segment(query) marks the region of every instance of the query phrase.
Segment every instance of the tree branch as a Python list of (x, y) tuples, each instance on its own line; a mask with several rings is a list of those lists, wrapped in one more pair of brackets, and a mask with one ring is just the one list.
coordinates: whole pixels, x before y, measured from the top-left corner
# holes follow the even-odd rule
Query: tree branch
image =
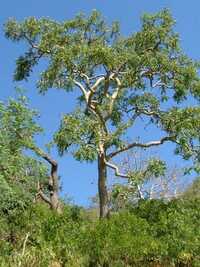
[[(50, 198), (45, 195), (42, 191), (40, 184), (38, 186), (38, 195), (47, 203), (54, 209), (55, 207), (56, 209), (59, 207), (58, 196), (58, 192), (59, 188), (58, 183), (58, 176), (57, 172), (58, 170), (58, 166), (57, 162), (53, 159), (46, 153), (41, 149), (37, 147), (34, 145), (29, 145), (29, 148), (34, 151), (37, 155), (41, 157), (48, 162), (51, 166), (51, 172), (49, 178), (49, 182), (48, 182), (50, 194)], [(55, 204), (56, 200), (58, 202)], [(57, 207), (54, 206), (57, 205)]]
[(89, 77), (89, 80), (95, 80), (102, 77), (105, 77), (105, 74), (100, 74), (98, 75), (94, 75), (96, 76)]
[[(130, 177), (130, 175), (122, 173), (120, 173), (118, 166), (105, 160), (105, 162), (106, 166), (114, 170), (115, 172), (115, 176), (122, 177), (120, 178), (125, 178), (129, 179)], [(144, 196), (142, 192), (141, 188), (139, 184), (136, 185), (138, 193), (140, 199), (144, 199)]]
[(75, 80), (73, 80), (74, 84), (80, 89), (84, 96), (86, 101), (87, 104), (88, 102), (89, 96), (89, 92), (87, 92), (83, 85), (79, 82)]
[(139, 184), (137, 186), (138, 196), (139, 194), (139, 199), (144, 199), (144, 195)]
[(58, 163), (57, 165), (57, 162), (53, 159), (46, 153), (41, 149), (33, 145), (29, 146), (30, 149), (34, 151), (37, 155), (41, 157), (45, 160), (50, 164), (54, 166), (55, 167), (57, 167)]
[(117, 87), (111, 96), (110, 106), (109, 107), (109, 111), (105, 119), (106, 120), (111, 116), (113, 109), (114, 103), (117, 98), (118, 95), (121, 88), (121, 82), (119, 78), (117, 77), (113, 78), (112, 76), (110, 79), (114, 79), (117, 83)]
[(90, 90), (93, 92), (95, 92), (96, 89), (101, 82), (105, 80), (105, 79), (104, 75), (103, 77), (100, 77), (91, 88)]
[(135, 113), (138, 117), (139, 116), (143, 114), (147, 116), (155, 116), (153, 117), (161, 118), (160, 113), (163, 113), (163, 111), (159, 111), (159, 112), (157, 111), (145, 109), (140, 109), (136, 107), (135, 107), (133, 108), (132, 108), (126, 111), (128, 113), (132, 111), (135, 111)]
[(29, 231), (26, 235), (25, 240), (24, 238), (22, 253), (20, 256), (21, 259), (19, 261), (18, 267), (21, 267), (22, 263), (22, 260), (25, 254), (26, 245), (30, 234)]
[(127, 178), (127, 179), (131, 177), (127, 174), (120, 173), (118, 166), (114, 164), (109, 162), (105, 159), (104, 161), (106, 165), (107, 166), (115, 171), (115, 175), (122, 178)]
[(38, 191), (35, 196), (35, 200), (37, 200), (37, 197), (39, 197), (46, 203), (51, 207), (51, 203), (50, 199), (42, 190), (42, 188), (40, 183), (38, 180), (37, 191)]
[(91, 107), (92, 100), (92, 96), (93, 96), (98, 86), (101, 82), (105, 80), (105, 77), (104, 76), (99, 78), (98, 79), (90, 89), (88, 93), (87, 103), (88, 107)]
[(160, 86), (164, 86), (168, 88), (170, 87), (165, 83), (160, 80), (159, 80), (153, 84), (152, 85), (151, 87), (154, 88)]
[(31, 38), (29, 38), (24, 32), (24, 35), (23, 35), (26, 40), (32, 48), (38, 50), (38, 52), (42, 53), (43, 54), (47, 53), (48, 55), (50, 52), (50, 50), (46, 50), (46, 51), (41, 50), (41, 48), (32, 41)]
[(176, 137), (174, 136), (166, 136), (159, 140), (155, 141), (151, 141), (146, 143), (142, 143), (134, 142), (124, 147), (123, 148), (111, 153), (107, 156), (109, 159), (112, 158), (117, 155), (130, 149), (134, 147), (147, 148), (154, 146), (157, 146), (162, 144), (168, 141), (174, 141), (172, 140)]
[(38, 196), (42, 197), (40, 198), (51, 207), (52, 204), (51, 203), (50, 199), (40, 190), (36, 195), (36, 197)]

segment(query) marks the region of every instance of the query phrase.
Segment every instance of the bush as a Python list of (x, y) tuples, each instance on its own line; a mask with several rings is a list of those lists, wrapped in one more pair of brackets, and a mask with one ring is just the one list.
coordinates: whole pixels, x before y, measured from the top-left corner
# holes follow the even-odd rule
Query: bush
[[(200, 201), (184, 200), (175, 200), (166, 203), (159, 200), (138, 202), (137, 207), (133, 207), (128, 211), (122, 211), (114, 214), (108, 219), (96, 220), (88, 218), (88, 212), (76, 206), (71, 206), (65, 205), (63, 213), (59, 215), (48, 209), (46, 205), (41, 204), (33, 205), (27, 210), (20, 211), (11, 214), (8, 221), (8, 214), (1, 218), (0, 225), (0, 266), (5, 267), (9, 266), (16, 267), (117, 267), (137, 267), (141, 266), (152, 267), (176, 267), (195, 267), (200, 266), (200, 216), (199, 207)], [(26, 235), (29, 235), (25, 243)]]

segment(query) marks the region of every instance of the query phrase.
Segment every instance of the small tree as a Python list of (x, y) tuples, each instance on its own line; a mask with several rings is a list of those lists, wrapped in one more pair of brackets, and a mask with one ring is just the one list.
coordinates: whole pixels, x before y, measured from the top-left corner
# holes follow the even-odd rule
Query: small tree
[(186, 187), (186, 182), (187, 176), (185, 175), (183, 170), (179, 169), (175, 166), (168, 167), (158, 158), (153, 155), (146, 156), (147, 152), (141, 154), (137, 151), (130, 150), (126, 154), (124, 158), (121, 163), (121, 168), (124, 172), (128, 173), (132, 172), (134, 179), (130, 179), (124, 183), (115, 183), (109, 191), (109, 198), (111, 207), (114, 211), (128, 207), (132, 207), (137, 204), (139, 200), (147, 200), (158, 199), (167, 201), (174, 199), (179, 198), (183, 193)]
[[(54, 210), (59, 212), (60, 208), (58, 192), (58, 185), (57, 162), (51, 158), (51, 157), (35, 144), (34, 138), (35, 135), (43, 130), (36, 124), (37, 113), (35, 110), (31, 110), (28, 106), (26, 96), (19, 96), (17, 100), (13, 99), (9, 99), (8, 103), (0, 103), (0, 162), (0, 170), (1, 172), (0, 177), (2, 180), (2, 191), (9, 192), (18, 198), (15, 200), (22, 204), (23, 200), (18, 197), (17, 196), (16, 192), (20, 193), (21, 197), (23, 195), (32, 202), (35, 195), (39, 196), (44, 201)], [(24, 151), (28, 149), (32, 151), (39, 157), (43, 159), (51, 165), (51, 171), (48, 181), (47, 178), (47, 174), (48, 168), (39, 160), (25, 154)], [(27, 203), (24, 199), (24, 206)], [(17, 206), (14, 202), (12, 205)]]
[[(88, 18), (80, 14), (73, 19), (62, 23), (47, 19), (41, 19), (29, 18), (20, 23), (13, 20), (8, 21), (5, 28), (6, 36), (16, 42), (25, 41), (29, 48), (24, 55), (19, 57), (16, 63), (15, 81), (28, 78), (34, 66), (43, 58), (48, 60), (47, 68), (41, 75), (38, 84), (39, 91), (43, 93), (50, 88), (61, 88), (68, 91), (78, 88), (80, 92), (79, 101), (80, 105), (70, 114), (65, 115), (62, 120), (60, 128), (55, 136), (55, 141), (61, 154), (73, 147), (73, 153), (76, 159), (81, 160), (93, 161), (97, 159), (98, 163), (98, 186), (100, 205), (100, 217), (106, 217), (108, 213), (108, 200), (106, 183), (107, 175), (107, 168), (113, 169), (116, 176), (133, 179), (134, 173), (120, 173), (118, 166), (111, 161), (117, 156), (133, 148), (149, 148), (162, 145), (170, 141), (176, 145), (175, 153), (182, 155), (184, 159), (194, 158), (197, 162), (199, 155), (200, 109), (198, 106), (191, 106), (187, 99), (193, 97), (198, 99), (200, 95), (200, 82), (198, 74), (198, 64), (194, 62), (185, 55), (180, 48), (178, 35), (173, 31), (174, 22), (168, 10), (164, 10), (154, 15), (143, 15), (141, 29), (137, 32), (125, 37), (120, 34), (118, 23), (113, 23), (109, 28), (99, 13), (95, 11)], [(139, 118), (144, 118), (145, 126), (149, 122), (161, 130), (162, 135), (161, 139), (145, 142), (141, 141), (141, 132), (135, 132), (134, 128)], [(131, 142), (126, 141), (128, 130), (131, 136)]]
[(196, 177), (192, 183), (192, 184), (189, 185), (186, 190), (182, 193), (181, 198), (192, 200), (195, 200), (200, 198), (200, 177)]

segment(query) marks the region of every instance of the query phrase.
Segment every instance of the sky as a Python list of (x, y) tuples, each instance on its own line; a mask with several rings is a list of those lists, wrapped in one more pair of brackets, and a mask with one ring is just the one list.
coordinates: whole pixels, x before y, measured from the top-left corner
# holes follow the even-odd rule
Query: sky
[[(40, 123), (45, 129), (45, 133), (36, 139), (41, 148), (50, 141), (53, 133), (57, 128), (62, 114), (71, 110), (74, 102), (74, 93), (67, 94), (63, 91), (49, 90), (45, 96), (38, 95), (35, 84), (41, 67), (38, 67), (31, 77), (27, 82), (13, 82), (13, 74), (15, 67), (15, 60), (24, 50), (23, 44), (15, 44), (8, 40), (4, 37), (3, 28), (4, 23), (10, 18), (14, 18), (21, 21), (25, 18), (32, 16), (37, 18), (46, 17), (56, 20), (62, 21), (72, 18), (78, 13), (82, 12), (88, 14), (95, 9), (101, 12), (105, 18), (107, 22), (118, 20), (121, 25), (122, 33), (126, 35), (138, 30), (140, 25), (140, 16), (144, 13), (154, 13), (164, 8), (169, 8), (176, 21), (176, 25), (175, 29), (180, 35), (182, 48), (190, 57), (196, 60), (200, 60), (200, 36), (199, 32), (200, 26), (200, 18), (199, 14), (200, 6), (200, 1), (194, 0), (187, 1), (175, 0), (151, 0), (153, 1), (145, 0), (122, 0), (124, 1), (116, 0), (67, 0), (7, 0), (1, 2), (0, 17), (0, 68), (1, 72), (0, 79), (0, 100), (5, 100), (10, 96), (14, 96), (15, 92), (14, 88), (18, 86), (26, 89), (30, 102), (31, 107), (36, 108), (40, 113)], [(53, 155), (58, 162), (59, 166), (59, 173), (61, 177), (62, 191), (62, 195), (72, 198), (75, 203), (81, 205), (89, 205), (91, 197), (95, 195), (97, 190), (97, 181), (96, 164), (85, 164), (77, 162), (69, 155), (60, 158), (54, 150)], [(174, 162), (177, 164), (180, 159), (171, 158), (170, 150), (171, 146), (165, 148), (165, 152), (168, 162)]]

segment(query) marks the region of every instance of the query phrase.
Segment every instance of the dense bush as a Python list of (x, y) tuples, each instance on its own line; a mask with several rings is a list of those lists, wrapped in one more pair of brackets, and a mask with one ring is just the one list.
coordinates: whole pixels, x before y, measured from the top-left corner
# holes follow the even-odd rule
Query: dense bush
[[(91, 219), (87, 213), (88, 211), (71, 206), (66, 205), (61, 216), (48, 209), (45, 205), (39, 204), (33, 205), (32, 208), (18, 214), (12, 215), (12, 220), (8, 221), (5, 217), (1, 217), (0, 266), (26, 266), (43, 267), (50, 266), (55, 267), (59, 266), (76, 267), (80, 266), (87, 267), (108, 267), (151, 266), (200, 266), (200, 216), (199, 207), (200, 201), (176, 200), (167, 203), (157, 200), (151, 201), (143, 201), (129, 211), (124, 211), (117, 213), (111, 215), (110, 219), (97, 220)], [(8, 233), (14, 233), (13, 239), (8, 236)]]

